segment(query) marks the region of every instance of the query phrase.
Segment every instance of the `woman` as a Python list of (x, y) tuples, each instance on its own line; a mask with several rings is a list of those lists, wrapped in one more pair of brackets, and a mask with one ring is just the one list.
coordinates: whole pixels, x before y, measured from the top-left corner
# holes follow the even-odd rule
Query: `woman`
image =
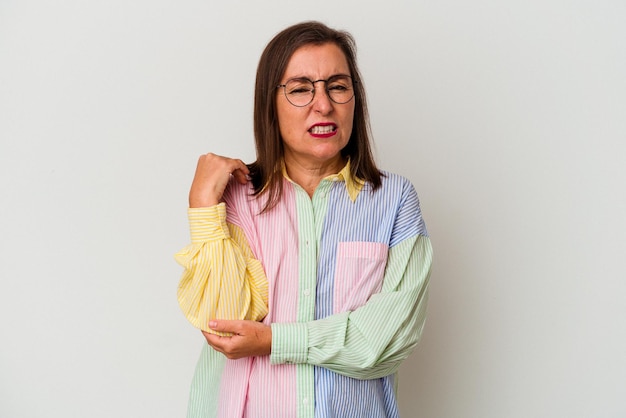
[(188, 414), (192, 417), (364, 417), (398, 417), (394, 382), (396, 370), (418, 342), (425, 319), (427, 292), (432, 252), (414, 188), (405, 178), (377, 170), (370, 149), (365, 93), (356, 63), (353, 37), (313, 21), (286, 28), (270, 42), (260, 58), (255, 89), (254, 121), (257, 161), (248, 166), (236, 159), (207, 154), (200, 158), (189, 196), (192, 243), (176, 256), (186, 269), (179, 290), (179, 300), (190, 321), (202, 329), (207, 342), (194, 375)]

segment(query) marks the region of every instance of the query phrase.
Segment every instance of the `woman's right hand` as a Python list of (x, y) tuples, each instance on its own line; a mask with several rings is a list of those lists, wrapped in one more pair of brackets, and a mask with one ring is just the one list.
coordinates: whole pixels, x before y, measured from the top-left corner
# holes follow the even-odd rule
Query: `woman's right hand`
[(207, 153), (199, 158), (194, 178), (191, 187), (189, 195), (189, 207), (192, 208), (213, 206), (220, 203), (223, 194), (232, 174), (238, 182), (245, 184), (248, 180), (247, 176), (249, 173), (248, 167), (240, 160), (221, 156), (211, 153)]

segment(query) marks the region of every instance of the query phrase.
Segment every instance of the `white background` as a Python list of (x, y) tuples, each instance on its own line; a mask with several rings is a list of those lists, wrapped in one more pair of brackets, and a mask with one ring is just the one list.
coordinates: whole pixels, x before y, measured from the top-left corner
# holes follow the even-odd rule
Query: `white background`
[(620, 0), (588, 1), (543, 0), (402, 2), (326, 1), (299, 3), (291, 1), (109, 0), (0, 0), (0, 418), (47, 417), (183, 417), (189, 385), (203, 339), (180, 314), (175, 295), (181, 271), (172, 254), (187, 244), (186, 196), (198, 154), (211, 151), (253, 161), (252, 96), (257, 60), (268, 39), (287, 25), (312, 18), (351, 31), (358, 41), (360, 63), (368, 93), (378, 161), (383, 168), (408, 176), (416, 185), (435, 251), (428, 321), (422, 343), (401, 369), (399, 394), (403, 417), (451, 418), (482, 417), (626, 417), (626, 48), (626, 3)]

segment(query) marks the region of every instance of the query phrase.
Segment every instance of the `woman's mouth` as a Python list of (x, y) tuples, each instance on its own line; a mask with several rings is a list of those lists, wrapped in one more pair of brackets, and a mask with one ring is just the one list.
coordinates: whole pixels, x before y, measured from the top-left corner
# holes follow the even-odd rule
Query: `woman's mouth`
[(326, 123), (322, 124), (318, 124), (314, 125), (309, 129), (309, 133), (313, 136), (322, 138), (329, 137), (335, 134), (337, 130), (337, 126), (332, 123)]

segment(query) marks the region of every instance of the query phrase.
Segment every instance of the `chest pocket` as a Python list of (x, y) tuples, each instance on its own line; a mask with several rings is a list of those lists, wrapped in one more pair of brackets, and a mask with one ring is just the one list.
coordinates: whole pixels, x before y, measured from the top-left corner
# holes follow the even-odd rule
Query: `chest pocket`
[(351, 311), (365, 304), (370, 296), (381, 291), (388, 252), (388, 245), (372, 242), (339, 242), (337, 250), (337, 256), (334, 283), (334, 313)]

